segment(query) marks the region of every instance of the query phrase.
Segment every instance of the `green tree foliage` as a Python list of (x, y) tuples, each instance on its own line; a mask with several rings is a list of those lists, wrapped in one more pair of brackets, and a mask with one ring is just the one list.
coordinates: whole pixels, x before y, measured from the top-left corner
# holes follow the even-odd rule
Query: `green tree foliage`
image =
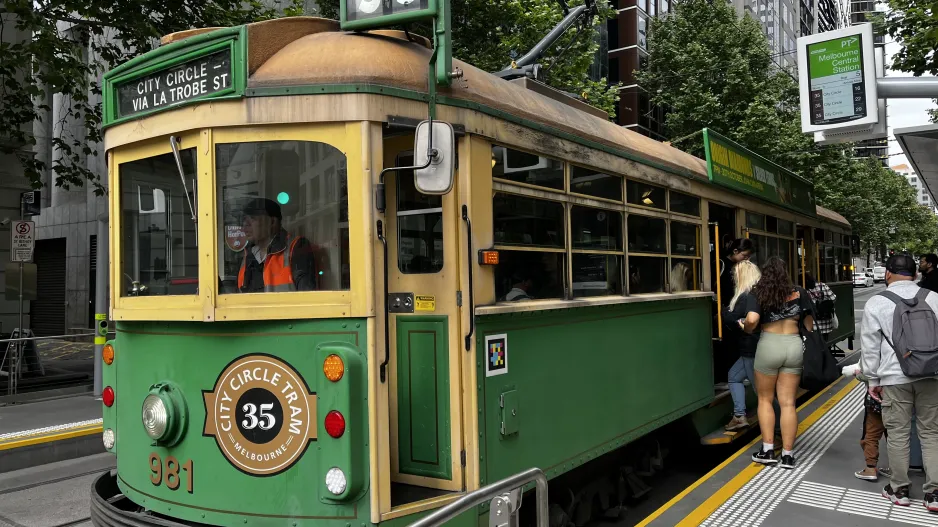
[[(900, 47), (898, 52), (893, 56), (892, 69), (911, 73), (917, 77), (925, 74), (938, 75), (938, 16), (936, 12), (937, 7), (933, 0), (886, 0), (887, 11), (875, 19), (876, 24), (882, 26)], [(938, 109), (928, 109), (931, 122), (938, 122)]]
[[(302, 2), (297, 0), (270, 7), (271, 2), (252, 0), (2, 0), (0, 14), (4, 21), (14, 20), (17, 29), (30, 37), (24, 42), (0, 42), (0, 152), (17, 156), (33, 186), (42, 187), (42, 172), (51, 168), (58, 186), (82, 186), (89, 180), (100, 195), (104, 189), (96, 174), (87, 167), (86, 158), (98, 153), (92, 146), (101, 141), (100, 75), (106, 70), (154, 47), (161, 36), (177, 31), (201, 27), (230, 26), (299, 12)], [(50, 110), (51, 94), (64, 95), (54, 126), (57, 131), (52, 140), (53, 146), (59, 153), (51, 167), (23, 147), (33, 142), (31, 126)], [(65, 122), (77, 123), (83, 133), (69, 134)]]
[[(518, 58), (528, 51), (562, 20), (564, 16), (558, 0), (451, 0), (452, 16), (453, 56), (486, 71), (494, 72), (507, 67), (513, 58)], [(572, 26), (539, 60), (543, 67), (541, 80), (554, 87), (584, 98), (592, 105), (614, 116), (619, 86), (608, 86), (606, 79), (590, 80), (588, 75), (598, 48), (596, 27), (581, 30)], [(337, 19), (339, 0), (321, 0), (319, 4), (320, 16)], [(616, 15), (605, 0), (597, 0), (599, 15), (593, 22), (597, 25)], [(419, 34), (430, 35), (429, 27), (416, 24), (409, 29)], [(583, 0), (574, 0), (567, 3), (572, 7), (583, 4)]]
[(652, 103), (669, 108), (666, 119), (667, 133), (676, 147), (703, 157), (703, 143), (699, 131), (706, 127), (713, 129), (812, 181), (820, 204), (844, 215), (868, 246), (913, 247), (920, 249), (938, 246), (938, 217), (918, 204), (913, 190), (903, 177), (881, 166), (877, 160), (854, 158), (853, 145), (817, 146), (812, 137), (801, 132), (798, 87), (790, 75), (780, 70), (759, 24), (749, 16), (738, 17), (731, 4), (706, 0), (685, 0), (677, 3), (674, 14), (652, 21), (648, 67), (637, 74), (639, 84), (647, 91)]

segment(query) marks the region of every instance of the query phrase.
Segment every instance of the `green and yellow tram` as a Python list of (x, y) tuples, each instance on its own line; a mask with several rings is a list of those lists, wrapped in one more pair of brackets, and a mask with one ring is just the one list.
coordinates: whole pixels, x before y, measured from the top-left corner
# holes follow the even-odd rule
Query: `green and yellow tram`
[[(712, 347), (716, 232), (755, 239), (760, 253), (788, 255), (795, 271), (814, 268), (838, 292), (840, 339), (852, 336), (853, 316), (848, 259), (849, 223), (832, 211), (801, 208), (710, 182), (707, 162), (617, 126), (586, 105), (535, 83), (506, 81), (457, 61), (463, 76), (437, 92), (436, 119), (451, 125), (456, 159), (451, 191), (424, 195), (413, 170), (384, 170), (415, 165), (415, 128), (427, 115), (428, 44), (402, 32), (342, 33), (335, 22), (312, 18), (289, 18), (230, 28), (197, 30), (166, 36), (159, 48), (109, 72), (105, 78), (105, 134), (110, 190), (110, 315), (117, 333), (104, 352), (104, 443), (117, 457), (117, 469), (94, 484), (92, 518), (97, 526), (198, 524), (264, 526), (403, 524), (491, 482), (536, 466), (557, 477), (680, 418), (720, 408)], [(458, 518), (467, 525), (486, 524), (486, 515), (475, 509)]]

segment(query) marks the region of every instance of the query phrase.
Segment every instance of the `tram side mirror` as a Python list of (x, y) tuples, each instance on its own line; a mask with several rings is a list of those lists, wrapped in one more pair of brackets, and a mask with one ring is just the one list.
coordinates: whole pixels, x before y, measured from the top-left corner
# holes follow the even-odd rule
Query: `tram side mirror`
[(416, 189), (423, 194), (440, 195), (449, 193), (452, 189), (454, 180), (455, 158), (455, 140), (453, 127), (448, 123), (440, 121), (432, 121), (432, 143), (430, 121), (423, 121), (416, 128), (414, 152), (414, 165), (418, 167), (426, 165), (426, 168), (416, 169), (414, 173)]

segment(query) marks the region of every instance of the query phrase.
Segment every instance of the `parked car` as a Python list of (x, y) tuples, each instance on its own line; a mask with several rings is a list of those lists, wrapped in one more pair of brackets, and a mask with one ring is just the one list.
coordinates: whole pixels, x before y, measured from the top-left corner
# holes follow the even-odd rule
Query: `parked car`
[(886, 268), (882, 266), (878, 266), (873, 268), (872, 277), (875, 283), (884, 282), (885, 278)]
[(854, 273), (853, 278), (853, 284), (856, 288), (857, 286), (864, 287), (872, 287), (874, 284), (874, 280), (872, 276), (868, 274), (864, 273)]

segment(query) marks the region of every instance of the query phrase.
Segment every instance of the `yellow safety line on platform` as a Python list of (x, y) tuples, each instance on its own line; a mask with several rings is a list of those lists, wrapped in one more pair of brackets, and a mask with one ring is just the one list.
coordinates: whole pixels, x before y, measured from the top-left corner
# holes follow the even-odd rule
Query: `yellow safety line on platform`
[(65, 440), (94, 434), (103, 432), (103, 425), (93, 425), (89, 427), (65, 431), (52, 434), (26, 438), (4, 443), (0, 442), (0, 451), (24, 447), (49, 442)]
[[(718, 490), (675, 526), (687, 527), (697, 526), (713, 513), (717, 508), (762, 470), (764, 466), (753, 463), (748, 466)], [(739, 457), (747, 452), (761, 440), (760, 435), (676, 496), (634, 527), (644, 527), (648, 525), (696, 489)], [(806, 418), (799, 424), (796, 437), (800, 437), (804, 432), (850, 392), (860, 382), (854, 379)], [(815, 395), (799, 407), (799, 411), (807, 407), (820, 397), (834, 387), (842, 379), (839, 379)]]

